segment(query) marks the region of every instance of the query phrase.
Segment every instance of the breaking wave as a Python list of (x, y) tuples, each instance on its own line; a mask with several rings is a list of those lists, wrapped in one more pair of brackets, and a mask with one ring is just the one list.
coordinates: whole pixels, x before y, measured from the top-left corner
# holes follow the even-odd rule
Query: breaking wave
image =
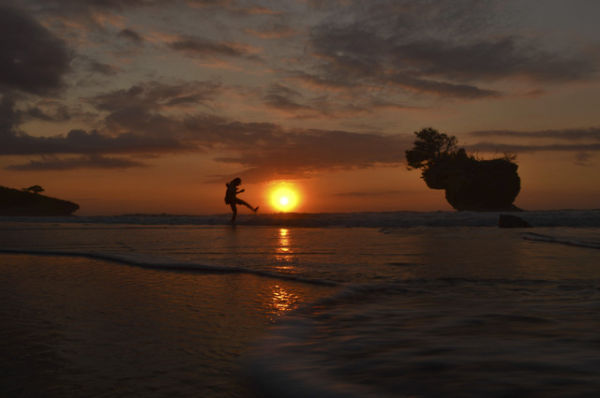
[(548, 235), (536, 233), (523, 233), (523, 239), (533, 241), (566, 245), (571, 246), (587, 248), (596, 249), (600, 249), (600, 241), (596, 240), (586, 240), (584, 236), (584, 238), (577, 237), (555, 236)]
[(192, 271), (212, 273), (238, 273), (249, 274), (271, 278), (328, 286), (337, 286), (342, 283), (325, 279), (309, 278), (299, 276), (242, 267), (240, 266), (230, 266), (203, 264), (194, 262), (176, 261), (148, 256), (110, 253), (91, 251), (87, 252), (81, 251), (47, 250), (13, 249), (0, 249), (0, 253), (5, 254), (18, 254), (48, 256), (58, 256), (79, 257), (107, 261), (115, 263), (144, 268), (151, 269), (171, 271)]

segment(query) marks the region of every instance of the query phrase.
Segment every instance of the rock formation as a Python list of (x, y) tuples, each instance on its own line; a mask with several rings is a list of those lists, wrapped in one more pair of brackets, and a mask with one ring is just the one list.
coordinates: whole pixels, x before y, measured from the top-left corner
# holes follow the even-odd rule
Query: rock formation
[(446, 199), (451, 206), (458, 210), (483, 211), (495, 211), (518, 210), (513, 203), (520, 190), (520, 179), (517, 172), (518, 165), (513, 162), (513, 158), (507, 156), (489, 160), (479, 160), (467, 154), (464, 149), (455, 147), (457, 142), (456, 137), (450, 137), (431, 128), (427, 128), (415, 133), (417, 138), (412, 150), (405, 151), (409, 169), (422, 169), (422, 177), (431, 189), (444, 189)]
[(39, 194), (0, 186), (0, 216), (65, 216), (70, 215), (78, 209), (79, 205), (71, 202), (46, 196)]
[(504, 214), (499, 214), (499, 221), (498, 226), (501, 228), (531, 228), (531, 225), (526, 221), (521, 218), (514, 215)]

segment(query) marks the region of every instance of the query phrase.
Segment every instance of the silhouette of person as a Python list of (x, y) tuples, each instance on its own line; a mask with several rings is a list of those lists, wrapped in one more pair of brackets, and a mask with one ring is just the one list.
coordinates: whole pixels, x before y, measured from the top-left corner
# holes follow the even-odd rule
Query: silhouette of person
[(241, 179), (238, 177), (226, 184), (227, 187), (225, 197), (225, 203), (229, 205), (232, 209), (232, 213), (231, 224), (235, 223), (237, 212), (237, 204), (243, 205), (247, 207), (254, 212), (258, 211), (258, 206), (254, 208), (248, 203), (243, 200), (238, 198), (236, 195), (245, 191), (245, 189), (238, 190), (238, 187), (241, 183)]

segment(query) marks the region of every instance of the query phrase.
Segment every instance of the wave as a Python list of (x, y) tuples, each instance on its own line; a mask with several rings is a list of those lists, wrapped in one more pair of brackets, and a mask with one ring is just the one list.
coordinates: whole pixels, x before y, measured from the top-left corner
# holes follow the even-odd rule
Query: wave
[(593, 363), (599, 351), (594, 326), (599, 320), (595, 307), (600, 297), (599, 281), (575, 280), (550, 281), (538, 280), (472, 280), (460, 279), (414, 280), (394, 284), (363, 286), (349, 286), (336, 294), (299, 309), (285, 318), (249, 351), (244, 361), (244, 369), (259, 391), (269, 396), (321, 396), (325, 397), (396, 396), (401, 392), (407, 396), (586, 396), (600, 389), (600, 373)]
[(553, 236), (536, 233), (525, 233), (521, 236), (526, 240), (549, 243), (553, 243), (571, 246), (587, 248), (596, 249), (600, 249), (600, 242), (594, 241), (582, 240), (578, 238)]
[(299, 276), (254, 269), (237, 266), (229, 266), (202, 264), (193, 262), (175, 261), (167, 259), (158, 259), (154, 257), (137, 255), (128, 255), (112, 253), (89, 251), (39, 250), (21, 249), (0, 249), (0, 254), (16, 254), (29, 255), (81, 257), (150, 269), (172, 271), (192, 271), (212, 273), (235, 273), (248, 274), (277, 279), (327, 286), (340, 286), (342, 283), (325, 279), (309, 278)]
[[(375, 227), (384, 229), (425, 226), (426, 227), (459, 227), (463, 226), (476, 227), (497, 226), (500, 212), (461, 212), (447, 211), (425, 212), (398, 211), (394, 212), (321, 213), (281, 213), (250, 215), (244, 214), (238, 216), (238, 225), (294, 227)], [(227, 225), (231, 216), (227, 214), (198, 216), (189, 215), (149, 214), (126, 214), (128, 215), (82, 217), (78, 216), (64, 217), (0, 217), (0, 221), (6, 222), (104, 224), (126, 224), (132, 226), (197, 225)], [(534, 227), (600, 227), (600, 209), (586, 210), (524, 211), (515, 213)]]

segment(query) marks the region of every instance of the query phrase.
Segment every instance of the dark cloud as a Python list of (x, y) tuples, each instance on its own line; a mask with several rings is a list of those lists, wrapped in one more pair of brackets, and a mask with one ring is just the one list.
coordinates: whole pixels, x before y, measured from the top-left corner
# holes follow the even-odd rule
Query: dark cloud
[(253, 139), (229, 148), (231, 150), (237, 150), (238, 154), (227, 157), (220, 157), (215, 159), (222, 162), (235, 163), (247, 167), (246, 173), (241, 174), (254, 180), (267, 179), (277, 176), (297, 177), (306, 176), (319, 171), (337, 169), (354, 169), (371, 167), (377, 165), (394, 165), (402, 163), (404, 158), (404, 150), (409, 147), (411, 137), (402, 135), (388, 136), (374, 134), (329, 130), (294, 130), (281, 133), (264, 133), (254, 135)]
[(481, 142), (470, 145), (466, 145), (465, 148), (470, 151), (476, 151), (492, 153), (523, 153), (527, 152), (531, 153), (536, 152), (582, 152), (587, 151), (591, 152), (600, 151), (600, 143), (590, 144), (555, 144), (541, 145), (519, 144), (508, 144), (489, 142)]
[(30, 3), (41, 12), (72, 15), (75, 14), (88, 14), (95, 11), (122, 11), (129, 8), (167, 4), (171, 1), (165, 0), (25, 0), (25, 2)]
[[(410, 136), (393, 136), (332, 130), (298, 129), (286, 129), (279, 125), (271, 123), (247, 123), (203, 113), (176, 113), (168, 112), (171, 108), (189, 104), (197, 105), (210, 100), (219, 89), (219, 85), (205, 82), (190, 83), (178, 85), (166, 85), (153, 82), (134, 86), (127, 90), (119, 90), (95, 97), (89, 100), (97, 109), (106, 112), (105, 127), (102, 131), (71, 130), (68, 134), (50, 137), (35, 137), (16, 130), (15, 125), (19, 122), (11, 103), (6, 103), (4, 112), (15, 120), (8, 126), (9, 132), (0, 136), (0, 155), (45, 155), (74, 154), (90, 156), (113, 154), (158, 154), (197, 151), (214, 154), (214, 160), (238, 165), (254, 172), (255, 178), (268, 178), (274, 175), (286, 175), (295, 176), (312, 173), (324, 169), (341, 169), (370, 167), (379, 164), (397, 164), (403, 161), (404, 151), (412, 140)], [(20, 167), (41, 168), (40, 162), (34, 162)], [(282, 86), (277, 90), (293, 95), (293, 91)], [(63, 164), (51, 158), (44, 165)]]
[(44, 157), (41, 161), (32, 160), (25, 164), (13, 165), (9, 165), (4, 169), (16, 171), (59, 171), (79, 169), (122, 169), (136, 167), (147, 167), (142, 163), (133, 160), (122, 158), (107, 157), (96, 155), (91, 155), (74, 158), (61, 159), (54, 157)]
[(162, 153), (188, 151), (192, 149), (188, 146), (183, 144), (176, 139), (168, 136), (155, 136), (142, 134), (126, 133), (111, 136), (94, 130), (89, 132), (82, 130), (71, 130), (68, 134), (48, 137), (38, 137), (19, 132), (9, 132), (0, 136), (0, 155), (79, 154), (136, 153)]
[(502, 130), (477, 131), (468, 133), (470, 136), (479, 137), (519, 138), (547, 139), (570, 140), (591, 140), (600, 141), (600, 127), (593, 127), (589, 128), (556, 130), (526, 131)]
[(547, 152), (571, 152), (575, 153), (575, 164), (580, 165), (588, 165), (591, 157), (590, 152), (596, 152), (600, 151), (600, 128), (596, 127), (587, 128), (552, 130), (528, 131), (500, 130), (476, 131), (466, 134), (472, 137), (478, 137), (502, 140), (508, 140), (511, 142), (500, 142), (486, 141), (467, 145), (466, 148), (472, 151), (476, 151), (496, 153), (524, 153)]
[(224, 57), (243, 58), (255, 60), (259, 59), (249, 47), (240, 43), (226, 42), (218, 42), (201, 38), (189, 36), (181, 36), (167, 45), (173, 49), (194, 57)]
[(290, 117), (299, 119), (318, 118), (341, 118), (349, 116), (354, 117), (362, 113), (368, 113), (378, 109), (417, 109), (417, 107), (408, 106), (391, 100), (383, 99), (379, 96), (368, 93), (361, 92), (354, 95), (338, 97), (334, 95), (327, 94), (310, 98), (306, 98), (298, 91), (281, 84), (272, 84), (263, 97), (263, 101), (265, 105), (271, 108), (285, 113)]
[(174, 84), (168, 84), (157, 82), (150, 82), (138, 84), (126, 89), (118, 90), (96, 96), (88, 100), (98, 109), (104, 111), (117, 112), (124, 109), (133, 108), (139, 109), (145, 112), (156, 111), (172, 106), (191, 105), (206, 105), (213, 101), (220, 92), (221, 88), (221, 83), (208, 81), (200, 82), (197, 81)]
[(87, 63), (86, 69), (93, 73), (101, 74), (107, 76), (112, 76), (117, 74), (119, 70), (116, 66), (100, 62), (95, 60), (89, 59)]
[(122, 30), (121, 30), (118, 35), (119, 37), (127, 39), (137, 44), (140, 44), (144, 42), (144, 38), (138, 33), (131, 29), (127, 28)]
[(189, 82), (177, 84), (166, 84), (155, 82), (139, 84), (125, 90), (118, 90), (94, 97), (88, 100), (99, 110), (109, 112), (105, 119), (106, 128), (113, 132), (142, 132), (147, 135), (151, 134), (160, 137), (170, 137), (183, 134), (189, 130), (184, 120), (170, 116), (166, 116), (162, 113), (171, 109), (179, 109), (192, 108), (196, 114), (199, 106), (209, 110), (212, 102), (221, 91), (221, 83), (211, 82)]
[(299, 92), (286, 86), (279, 84), (273, 84), (269, 89), (263, 99), (264, 103), (269, 106), (278, 109), (295, 113), (304, 111), (315, 112), (315, 109), (307, 105), (299, 103), (303, 97)]
[(555, 83), (584, 80), (595, 76), (598, 69), (598, 57), (579, 48), (549, 50), (545, 43), (494, 27), (489, 19), (498, 2), (469, 0), (425, 2), (401, 1), (350, 2), (338, 15), (312, 28), (309, 47), (315, 58), (313, 70), (300, 72), (304, 77), (325, 86), (338, 87), (396, 85), (405, 90), (451, 97), (470, 98), (493, 97), (502, 94), (482, 86), (491, 81), (524, 77), (533, 82)]
[(51, 122), (63, 122), (71, 119), (71, 114), (67, 106), (54, 101), (41, 101), (34, 106), (30, 107), (23, 113), (23, 117), (27, 119), (36, 119)]
[(288, 25), (280, 24), (274, 24), (270, 26), (263, 26), (258, 29), (245, 29), (245, 33), (264, 39), (277, 39), (289, 37), (293, 36), (298, 33)]
[(15, 98), (11, 95), (5, 93), (0, 96), (0, 140), (13, 134), (15, 127), (19, 125), (22, 121), (23, 117), (21, 112), (15, 109)]
[[(95, 131), (89, 132), (74, 130), (64, 136), (46, 137), (34, 137), (23, 134), (15, 134), (1, 137), (0, 155), (71, 154), (97, 155), (104, 154), (132, 154), (137, 153), (158, 154), (195, 151), (214, 151), (216, 161), (237, 164), (248, 169), (255, 169), (255, 179), (266, 179), (276, 175), (300, 176), (326, 169), (348, 169), (369, 167), (379, 164), (398, 164), (403, 161), (404, 151), (409, 145), (411, 137), (324, 130), (285, 130), (279, 125), (267, 123), (246, 123), (210, 116), (197, 116), (181, 120), (169, 119), (173, 126), (178, 126), (177, 134), (157, 136), (154, 132), (143, 134), (124, 133), (116, 136), (109, 136)], [(26, 167), (32, 169), (36, 167), (42, 168), (40, 161), (11, 169), (22, 170)], [(62, 163), (53, 160), (41, 163), (45, 165)], [(217, 156), (218, 153), (229, 153), (229, 156)]]
[(510, 77), (524, 76), (533, 80), (545, 82), (556, 82), (577, 80), (590, 77), (598, 68), (592, 60), (581, 57), (567, 57), (542, 50), (515, 37), (503, 37), (498, 39), (491, 38), (464, 43), (438, 39), (418, 40), (396, 46), (391, 49), (394, 58), (393, 62), (397, 67), (403, 64), (407, 64), (416, 69), (421, 74), (429, 76), (438, 76), (453, 80), (495, 80)]
[(0, 5), (0, 88), (38, 94), (46, 94), (62, 87), (64, 75), (68, 72), (71, 59), (71, 54), (65, 43), (28, 15), (16, 9)]

